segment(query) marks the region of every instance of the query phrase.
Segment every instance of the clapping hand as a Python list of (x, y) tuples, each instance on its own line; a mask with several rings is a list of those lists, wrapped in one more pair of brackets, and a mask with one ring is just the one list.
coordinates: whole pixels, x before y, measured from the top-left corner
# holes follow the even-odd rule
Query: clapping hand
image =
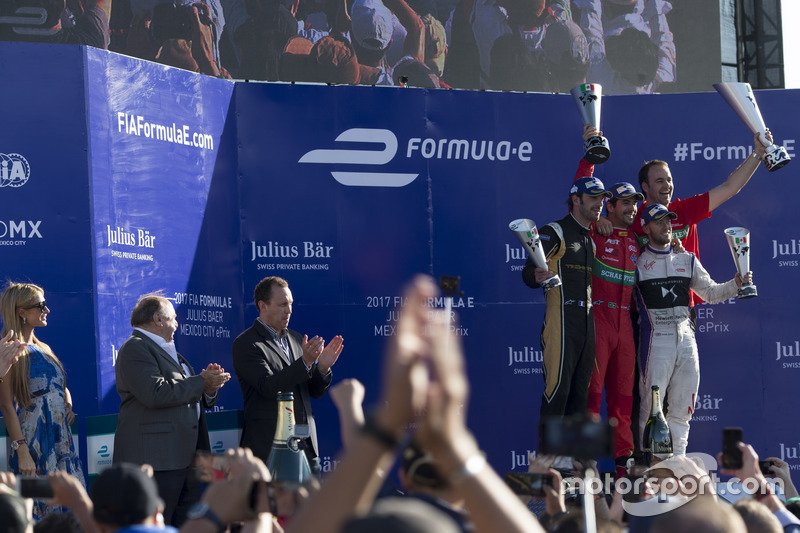
[(324, 348), (324, 339), (318, 336), (315, 336), (309, 340), (307, 335), (304, 335), (302, 342), (302, 347), (303, 353), (302, 357), (307, 367), (309, 367), (315, 363), (319, 358)]
[(213, 396), (219, 388), (221, 388), (231, 377), (229, 373), (225, 372), (221, 366), (215, 363), (210, 363), (200, 374), (204, 381), (204, 391), (208, 396)]
[(319, 369), (322, 373), (326, 374), (337, 360), (343, 349), (343, 338), (337, 334), (324, 349), (323, 349), (318, 359), (318, 365)]

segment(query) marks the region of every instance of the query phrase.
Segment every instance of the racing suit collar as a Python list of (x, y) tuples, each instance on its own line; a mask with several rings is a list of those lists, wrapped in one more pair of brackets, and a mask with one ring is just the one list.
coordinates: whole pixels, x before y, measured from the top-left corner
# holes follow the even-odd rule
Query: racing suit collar
[(590, 230), (590, 226), (585, 226), (579, 222), (572, 212), (571, 213), (571, 210), (569, 214), (578, 225), (588, 231)]
[(648, 243), (647, 248), (647, 249), (651, 252), (655, 254), (667, 255), (671, 253), (673, 249), (672, 246), (669, 247), (665, 250), (661, 250), (655, 249), (651, 246)]

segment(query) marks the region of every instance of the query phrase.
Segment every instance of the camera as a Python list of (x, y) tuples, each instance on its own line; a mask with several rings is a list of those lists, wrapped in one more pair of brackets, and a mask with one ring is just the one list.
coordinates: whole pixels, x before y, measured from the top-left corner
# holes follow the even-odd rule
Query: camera
[[(216, 454), (206, 451), (198, 451), (195, 456), (194, 470), (196, 479), (203, 483), (211, 483), (227, 479), (231, 468), (231, 457), (224, 454)], [(259, 511), (259, 494), (263, 493), (267, 495), (268, 502), (271, 510), (275, 507), (274, 496), (270, 483), (262, 480), (254, 480), (249, 491), (248, 501), (250, 509), (256, 513), (263, 511)]]
[(206, 451), (197, 451), (195, 457), (195, 475), (198, 480), (203, 483), (207, 483), (226, 479), (230, 468), (230, 460), (229, 456), (222, 454), (216, 454)]
[(759, 468), (762, 474), (766, 476), (775, 477), (776, 474), (770, 470), (770, 467), (774, 465), (773, 461), (761, 460), (759, 462)]
[(613, 457), (614, 451), (614, 443), (615, 427), (607, 421), (591, 418), (581, 415), (569, 417), (554, 417), (543, 419), (540, 426), (539, 436), (540, 444), (540, 453), (567, 456), (586, 459), (591, 458)]
[(30, 477), (18, 477), (16, 481), (16, 489), (22, 498), (42, 499), (48, 499), (53, 497), (53, 490), (48, 478)]
[(552, 473), (511, 472), (505, 473), (505, 482), (515, 494), (526, 495), (537, 497), (545, 497), (544, 486), (554, 486), (554, 477)]

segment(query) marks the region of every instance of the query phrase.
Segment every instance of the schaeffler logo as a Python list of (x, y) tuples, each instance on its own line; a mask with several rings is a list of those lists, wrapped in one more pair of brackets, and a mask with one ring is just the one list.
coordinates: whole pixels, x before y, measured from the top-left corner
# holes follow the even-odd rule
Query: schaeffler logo
[[(398, 143), (396, 136), (390, 131), (385, 129), (375, 129), (353, 128), (342, 132), (334, 141), (338, 142), (378, 144), (383, 146), (383, 150), (339, 149), (318, 149), (310, 151), (300, 158), (299, 163), (344, 164), (367, 165), (384, 165), (390, 162), (397, 153)], [(337, 182), (347, 186), (402, 187), (412, 182), (419, 175), (408, 173), (365, 172), (341, 171), (331, 171), (331, 174)]]
[(27, 160), (21, 155), (16, 153), (6, 154), (0, 153), (0, 187), (20, 187), (26, 183), (30, 177), (30, 166)]

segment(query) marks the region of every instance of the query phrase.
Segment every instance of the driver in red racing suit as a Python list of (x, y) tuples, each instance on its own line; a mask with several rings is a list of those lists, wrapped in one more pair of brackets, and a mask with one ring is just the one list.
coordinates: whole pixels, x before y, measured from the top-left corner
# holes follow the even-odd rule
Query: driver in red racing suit
[(617, 419), (615, 454), (619, 466), (624, 467), (628, 457), (633, 454), (633, 439), (631, 428), (632, 397), (635, 375), (635, 349), (632, 323), (630, 313), (639, 249), (634, 233), (627, 229), (637, 212), (637, 203), (644, 198), (630, 183), (622, 182), (610, 187), (613, 197), (606, 202), (607, 216), (615, 228), (610, 236), (603, 236), (591, 231), (596, 247), (596, 253), (593, 265), (592, 289), (596, 339), (595, 363), (589, 388), (588, 409), (595, 414), (599, 414), (604, 384), (605, 386), (608, 417)]
[[(618, 420), (614, 448), (618, 475), (624, 475), (627, 459), (632, 456), (634, 448), (631, 427), (635, 373), (635, 345), (630, 311), (633, 300), (632, 296), (639, 250), (635, 234), (628, 229), (637, 216), (637, 204), (645, 198), (630, 183), (620, 182), (609, 188), (612, 196), (606, 203), (607, 217), (614, 227), (611, 235), (605, 236), (598, 233), (592, 224), (591, 234), (596, 250), (593, 264), (592, 289), (595, 329), (595, 362), (589, 387), (587, 408), (592, 414), (599, 415), (605, 386), (608, 418)], [(582, 158), (575, 179), (590, 174), (594, 167)]]

